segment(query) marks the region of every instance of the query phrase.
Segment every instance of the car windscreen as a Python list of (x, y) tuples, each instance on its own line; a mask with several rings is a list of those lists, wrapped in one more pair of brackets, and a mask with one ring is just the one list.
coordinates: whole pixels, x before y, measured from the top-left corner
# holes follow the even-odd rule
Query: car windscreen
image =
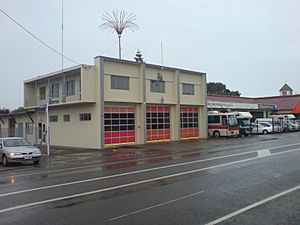
[(248, 119), (241, 119), (240, 121), (240, 125), (243, 126), (250, 126), (250, 120)]
[(231, 115), (228, 115), (228, 125), (231, 126), (238, 126), (238, 122), (236, 117)]
[(29, 142), (24, 139), (4, 139), (3, 142), (4, 142), (4, 146), (7, 147), (14, 147), (25, 146), (29, 146), (30, 144)]

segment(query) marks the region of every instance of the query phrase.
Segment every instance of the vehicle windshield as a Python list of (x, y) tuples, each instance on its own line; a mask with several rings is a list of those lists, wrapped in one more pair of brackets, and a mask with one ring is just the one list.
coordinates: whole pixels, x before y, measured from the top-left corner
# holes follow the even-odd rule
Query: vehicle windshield
[(228, 115), (228, 126), (238, 126), (238, 122), (236, 117), (231, 115)]
[(244, 126), (250, 126), (250, 122), (249, 119), (243, 118), (245, 119), (241, 119), (240, 122), (241, 124), (239, 125)]
[(6, 147), (13, 147), (26, 146), (30, 146), (30, 143), (24, 139), (6, 139), (4, 140), (3, 140), (5, 148)]

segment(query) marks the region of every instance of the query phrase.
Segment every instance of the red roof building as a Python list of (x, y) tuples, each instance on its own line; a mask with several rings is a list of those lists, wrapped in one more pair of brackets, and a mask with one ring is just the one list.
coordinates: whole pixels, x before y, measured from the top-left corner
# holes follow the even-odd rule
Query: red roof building
[(300, 113), (300, 96), (298, 93), (297, 95), (293, 95), (277, 96), (266, 97), (254, 98), (259, 102), (265, 104), (276, 104), (276, 114), (289, 114), (293, 113), (295, 114)]
[(228, 96), (220, 95), (208, 94), (207, 101), (207, 106), (208, 110), (231, 111), (249, 111), (255, 117), (268, 117), (272, 114), (295, 114), (296, 118), (300, 119), (300, 94), (294, 95), (274, 96), (268, 97), (264, 97), (252, 98), (246, 97)]

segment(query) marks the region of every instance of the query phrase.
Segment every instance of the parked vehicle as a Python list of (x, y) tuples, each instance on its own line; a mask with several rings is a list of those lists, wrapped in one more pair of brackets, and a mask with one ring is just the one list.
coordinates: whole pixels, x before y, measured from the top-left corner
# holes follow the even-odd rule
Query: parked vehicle
[(22, 162), (33, 162), (34, 164), (38, 164), (40, 160), (41, 156), (41, 151), (37, 148), (31, 145), (28, 141), (23, 138), (17, 137), (10, 137), (6, 138), (0, 138), (0, 159), (3, 165), (6, 166), (11, 163)]
[(252, 126), (252, 133), (255, 134), (263, 134), (265, 135), (273, 132), (273, 130), (272, 125), (268, 124), (264, 124), (258, 123), (257, 124), (253, 123)]
[(272, 115), (269, 117), (276, 119), (291, 120), (297, 118), (292, 114), (281, 114), (283, 115), (275, 114), (277, 115)]
[(271, 126), (272, 128), (272, 132), (278, 132), (276, 133), (281, 132), (283, 131), (282, 127), (279, 123), (275, 122), (273, 124), (269, 122), (261, 122), (257, 123), (265, 126)]
[(231, 113), (208, 112), (208, 132), (209, 136), (218, 137), (222, 136), (226, 137), (233, 136), (238, 136), (239, 134), (239, 127), (236, 116), (232, 113)]
[(239, 133), (242, 137), (242, 135), (247, 136), (251, 133), (251, 125), (250, 120), (252, 117), (252, 115), (248, 112), (233, 112), (233, 114), (237, 117), (237, 121), (239, 126)]

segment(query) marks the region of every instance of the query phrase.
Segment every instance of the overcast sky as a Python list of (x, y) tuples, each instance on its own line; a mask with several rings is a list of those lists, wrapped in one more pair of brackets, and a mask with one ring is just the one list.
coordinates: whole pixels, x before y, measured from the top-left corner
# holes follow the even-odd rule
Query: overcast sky
[[(163, 42), (164, 58), (164, 65), (205, 72), (209, 82), (223, 82), (229, 89), (241, 91), (242, 96), (267, 96), (278, 95), (278, 91), (286, 81), (296, 92), (300, 94), (300, 0), (184, 0), (180, 1), (162, 0), (150, 0), (146, 1), (136, 0), (105, 1), (97, 0), (64, 0), (64, 55), (80, 63), (93, 65), (95, 56), (102, 55), (118, 58), (117, 37), (115, 33), (100, 30), (98, 26), (102, 23), (101, 16), (105, 13), (120, 9), (136, 14), (136, 22), (141, 28), (134, 32), (125, 32), (122, 37), (122, 57), (131, 61), (139, 48), (145, 61), (149, 63), (160, 64), (161, 60), (160, 43)], [(23, 81), (30, 78), (56, 71), (61, 69), (61, 57), (42, 45), (17, 26), (0, 11), (0, 66), (1, 70), (0, 107), (13, 109), (23, 105)], [(61, 0), (0, 0), (0, 8), (45, 42), (61, 52)], [(74, 66), (74, 64), (65, 60), (64, 67)]]

